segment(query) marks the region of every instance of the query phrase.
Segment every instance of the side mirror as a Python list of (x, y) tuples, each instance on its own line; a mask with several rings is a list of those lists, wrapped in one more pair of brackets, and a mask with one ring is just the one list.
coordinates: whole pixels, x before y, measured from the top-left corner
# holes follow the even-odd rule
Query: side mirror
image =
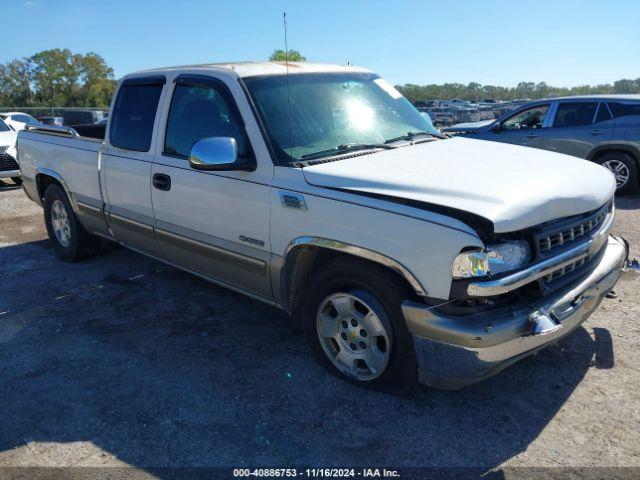
[(490, 131), (494, 133), (498, 133), (501, 129), (501, 124), (498, 122), (497, 122), (490, 126)]
[(190, 165), (193, 169), (200, 170), (216, 171), (255, 170), (255, 162), (247, 161), (239, 158), (237, 144), (235, 138), (229, 137), (209, 137), (198, 140), (194, 143), (191, 149), (189, 160)]

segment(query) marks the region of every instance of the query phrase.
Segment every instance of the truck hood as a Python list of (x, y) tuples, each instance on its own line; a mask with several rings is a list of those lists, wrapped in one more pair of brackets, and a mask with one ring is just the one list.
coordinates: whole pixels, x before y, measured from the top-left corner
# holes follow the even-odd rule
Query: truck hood
[(316, 186), (417, 201), (455, 209), (481, 216), (493, 222), (495, 232), (512, 232), (560, 218), (584, 213), (598, 208), (610, 199), (615, 191), (615, 182), (612, 174), (603, 167), (583, 159), (536, 149), (486, 141), (458, 137), (450, 139), (429, 142), (306, 167), (303, 171), (306, 181)]
[(481, 128), (495, 123), (495, 120), (483, 120), (483, 121), (460, 123), (442, 129), (443, 132), (451, 133), (475, 131), (479, 130)]

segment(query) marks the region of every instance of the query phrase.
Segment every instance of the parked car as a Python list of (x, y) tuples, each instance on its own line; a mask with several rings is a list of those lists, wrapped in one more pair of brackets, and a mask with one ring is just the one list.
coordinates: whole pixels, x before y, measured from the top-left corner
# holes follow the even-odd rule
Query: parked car
[(608, 168), (616, 178), (618, 193), (629, 193), (637, 191), (639, 186), (640, 138), (640, 95), (603, 95), (599, 96), (579, 96), (549, 99), (532, 102), (526, 104), (492, 122), (472, 124), (455, 125), (446, 129), (447, 132), (479, 139), (509, 143), (550, 150), (590, 160)]
[(50, 125), (61, 126), (63, 125), (63, 117), (59, 117), (56, 116), (52, 117), (40, 117), (39, 120), (42, 123), (46, 125)]
[(100, 111), (90, 110), (66, 110), (63, 114), (63, 125), (67, 126), (84, 125), (96, 123), (104, 119), (104, 113)]
[(486, 104), (484, 105), (479, 105), (478, 109), (479, 109), (480, 114), (479, 115), (479, 120), (492, 120), (495, 118), (494, 111), (494, 107), (490, 105)]
[(480, 120), (480, 114), (478, 109), (465, 106), (460, 104), (452, 106), (448, 111), (453, 114), (455, 122), (475, 122)]
[(414, 106), (420, 110), (421, 109), (425, 109), (438, 106), (438, 101), (434, 100), (429, 100), (425, 101), (418, 101), (414, 102)]
[(445, 126), (454, 124), (454, 115), (446, 109), (442, 107), (433, 107), (425, 109), (426, 111), (436, 125), (443, 125)]
[(15, 131), (11, 128), (0, 118), (0, 179), (11, 178), (13, 182), (19, 185), (22, 185), (21, 173), (16, 158), (16, 145), (17, 135)]
[(7, 125), (11, 126), (14, 130), (18, 131), (24, 129), (26, 125), (31, 124), (36, 124), (41, 123), (36, 119), (28, 114), (20, 112), (1, 112), (0, 117)]
[(104, 141), (83, 138), (67, 127), (35, 126), (19, 133), (18, 150), (27, 196), (44, 207), (44, 219), (54, 250), (62, 259), (74, 261), (95, 250), (101, 236), (287, 311), (305, 332), (314, 356), (336, 374), (354, 383), (396, 392), (407, 391), (419, 381), (436, 387), (455, 388), (487, 378), (514, 362), (568, 335), (584, 321), (613, 287), (627, 261), (628, 247), (622, 238), (611, 236), (615, 183), (611, 174), (597, 165), (560, 154), (464, 138), (444, 139), (392, 85), (365, 69), (303, 62), (289, 65), (265, 62), (155, 69), (126, 76), (118, 84)]

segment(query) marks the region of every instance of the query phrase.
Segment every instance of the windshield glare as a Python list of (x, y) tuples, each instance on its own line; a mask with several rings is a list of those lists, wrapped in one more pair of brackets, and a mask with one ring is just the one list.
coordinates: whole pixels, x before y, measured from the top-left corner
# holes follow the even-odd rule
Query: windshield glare
[[(256, 105), (280, 164), (289, 164), (328, 150), (325, 156), (333, 155), (332, 149), (353, 144), (376, 144), (405, 135), (410, 132), (427, 132), (440, 135), (428, 119), (422, 116), (392, 85), (372, 74), (294, 74), (289, 76), (289, 93), (286, 76), (271, 76), (247, 78), (244, 81)], [(292, 108), (289, 119), (289, 103)]]

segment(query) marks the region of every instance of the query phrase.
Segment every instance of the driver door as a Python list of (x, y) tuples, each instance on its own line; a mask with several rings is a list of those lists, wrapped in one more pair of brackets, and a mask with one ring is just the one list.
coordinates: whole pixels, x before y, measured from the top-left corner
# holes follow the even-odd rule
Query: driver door
[(550, 108), (550, 104), (539, 104), (519, 111), (504, 120), (492, 131), (488, 140), (536, 148), (542, 148), (544, 132), (549, 116)]
[(269, 212), (270, 186), (273, 170), (260, 161), (254, 171), (204, 171), (191, 168), (188, 159), (192, 145), (199, 139), (211, 137), (232, 137), (236, 139), (240, 156), (255, 157), (243, 119), (231, 88), (240, 89), (236, 81), (228, 83), (220, 78), (195, 74), (182, 74), (172, 81), (171, 102), (166, 102), (160, 129), (158, 151), (151, 170), (151, 196), (155, 217), (155, 233), (163, 257), (171, 263), (219, 283), (270, 300), (271, 294), (267, 265), (269, 258)]

